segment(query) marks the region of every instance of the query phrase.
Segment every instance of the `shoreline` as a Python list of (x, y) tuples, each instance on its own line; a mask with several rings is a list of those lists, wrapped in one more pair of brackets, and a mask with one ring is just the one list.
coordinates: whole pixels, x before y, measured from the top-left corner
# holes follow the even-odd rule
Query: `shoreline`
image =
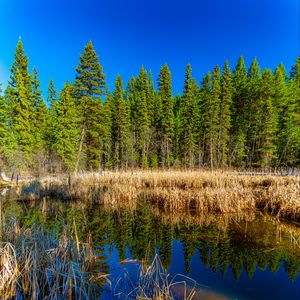
[(22, 200), (36, 200), (46, 197), (64, 200), (72, 200), (79, 199), (85, 201), (91, 201), (116, 207), (128, 207), (135, 209), (138, 201), (142, 198), (161, 210), (175, 214), (186, 212), (203, 213), (236, 213), (259, 212), (267, 213), (277, 218), (300, 222), (300, 176), (296, 175), (291, 176), (265, 175), (240, 175), (231, 171), (212, 171), (198, 170), (181, 171), (175, 170), (161, 171), (152, 171), (137, 170), (117, 172), (106, 171), (101, 173), (87, 173), (70, 176), (45, 177), (29, 182), (24, 182), (18, 188), (17, 197)]

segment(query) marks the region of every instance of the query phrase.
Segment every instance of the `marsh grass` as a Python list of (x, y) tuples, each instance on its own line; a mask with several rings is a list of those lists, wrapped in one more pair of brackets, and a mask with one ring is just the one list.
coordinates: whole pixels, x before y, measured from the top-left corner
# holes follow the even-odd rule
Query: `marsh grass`
[(230, 214), (235, 213), (246, 213), (259, 211), (273, 215), (281, 219), (287, 219), (300, 222), (300, 176), (250, 175), (241, 175), (236, 172), (226, 171), (210, 171), (200, 170), (180, 171), (176, 170), (162, 171), (141, 171), (116, 172), (90, 173), (80, 174), (71, 178), (71, 182), (64, 176), (45, 178), (34, 184), (31, 193), (25, 190), (31, 187), (23, 188), (20, 193), (21, 199), (33, 199), (45, 196), (61, 199), (81, 199), (109, 205), (117, 208), (128, 207), (135, 209), (138, 201), (142, 196), (154, 206), (159, 207), (161, 211), (166, 211), (170, 213), (178, 213), (189, 212), (193, 214), (214, 213)]
[(163, 267), (159, 255), (156, 254), (153, 260), (148, 264), (146, 260), (141, 264), (137, 273), (137, 278), (135, 278), (125, 267), (116, 280), (116, 282), (113, 287), (113, 295), (119, 299), (128, 299), (151, 300), (171, 300), (176, 299), (174, 293), (175, 289), (180, 289), (181, 295), (180, 299), (187, 300), (193, 299), (196, 289), (196, 281), (184, 275), (177, 274), (173, 277), (170, 276)]
[(28, 228), (22, 227), (14, 220), (11, 220), (2, 225), (0, 249), (0, 295), (1, 299), (87, 299), (95, 298), (100, 292), (101, 284), (105, 281), (106, 275), (94, 272), (93, 268), (99, 258), (94, 254), (90, 240), (85, 243), (81, 243), (78, 239), (75, 225), (72, 230), (65, 228), (59, 239), (55, 234), (51, 234), (41, 227), (37, 226), (32, 226)]

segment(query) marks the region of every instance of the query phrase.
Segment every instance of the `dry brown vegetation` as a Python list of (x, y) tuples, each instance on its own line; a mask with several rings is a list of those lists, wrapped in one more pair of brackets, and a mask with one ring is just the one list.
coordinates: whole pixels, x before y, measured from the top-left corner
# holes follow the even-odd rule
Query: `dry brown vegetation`
[(67, 199), (84, 199), (97, 202), (118, 208), (125, 207), (135, 209), (138, 199), (142, 197), (164, 212), (177, 214), (185, 212), (198, 214), (213, 213), (220, 213), (225, 214), (254, 212), (259, 211), (271, 214), (281, 219), (300, 221), (300, 176), (250, 175), (241, 175), (237, 173), (228, 171), (173, 171), (136, 171), (92, 173), (83, 174), (72, 177), (70, 182), (67, 177), (47, 177), (36, 184), (30, 193), (30, 187), (24, 187), (20, 194), (22, 198), (33, 198), (45, 196)]
[(94, 254), (90, 243), (82, 243), (79, 241), (75, 230), (73, 230), (73, 234), (65, 228), (59, 239), (54, 236), (41, 227), (36, 226), (32, 226), (28, 228), (19, 226), (15, 221), (10, 221), (1, 226), (0, 259), (0, 299), (88, 299), (96, 297), (100, 292), (100, 286), (97, 286), (105, 279), (105, 275), (92, 271), (96, 262), (99, 258)]
[[(188, 300), (197, 299), (195, 296), (197, 292), (196, 287), (196, 281), (184, 275), (178, 274), (172, 277), (164, 270), (160, 257), (156, 254), (153, 260), (148, 263), (146, 258), (145, 262), (140, 264), (137, 281), (132, 278), (126, 267), (123, 270), (119, 275), (113, 287), (113, 292), (115, 298), (122, 299), (154, 300), (173, 300), (177, 299)], [(128, 286), (132, 287), (130, 291), (125, 290)]]

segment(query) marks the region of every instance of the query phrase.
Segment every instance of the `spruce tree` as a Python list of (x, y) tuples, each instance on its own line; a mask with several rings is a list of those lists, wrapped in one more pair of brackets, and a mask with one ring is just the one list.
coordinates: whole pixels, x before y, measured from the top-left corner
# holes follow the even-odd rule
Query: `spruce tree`
[(228, 62), (227, 60), (223, 69), (221, 84), (222, 83), (221, 101), (220, 108), (219, 132), (219, 146), (218, 157), (219, 165), (224, 167), (227, 163), (228, 159), (228, 145), (230, 138), (231, 114), (231, 110), (230, 110), (232, 102), (232, 77)]
[(0, 82), (0, 144), (4, 145), (3, 144), (3, 139), (5, 135), (6, 130), (7, 116), (7, 106), (4, 98), (2, 95), (2, 85)]
[[(195, 166), (197, 162), (199, 167), (202, 163), (202, 155), (200, 151), (199, 144), (199, 140), (201, 139), (202, 129), (201, 125), (202, 121), (201, 109), (199, 104), (200, 100), (200, 88), (197, 84), (196, 80), (192, 77), (192, 84), (193, 104), (193, 108), (194, 106), (192, 118), (193, 118), (193, 127), (195, 143), (195, 149), (194, 154), (195, 156), (193, 165)], [(198, 156), (197, 158), (197, 154), (198, 152)]]
[(48, 94), (47, 101), (49, 106), (48, 110), (48, 114), (47, 127), (45, 131), (45, 138), (48, 157), (50, 164), (51, 170), (54, 171), (54, 168), (53, 168), (56, 157), (55, 153), (55, 149), (54, 145), (55, 145), (57, 140), (58, 120), (58, 97), (54, 83), (52, 79), (49, 81), (48, 90)]
[(136, 150), (137, 140), (137, 126), (136, 119), (137, 121), (136, 100), (136, 90), (135, 92), (136, 85), (136, 81), (134, 77), (132, 76), (129, 81), (126, 87), (124, 97), (126, 101), (127, 108), (128, 114), (129, 112), (130, 126), (130, 144), (131, 146), (129, 158), (130, 164), (132, 166), (136, 166), (137, 162), (137, 154)]
[(149, 162), (148, 161), (149, 166), (154, 167), (158, 167), (159, 162), (161, 154), (160, 155), (161, 149), (161, 145), (160, 141), (161, 139), (159, 130), (158, 119), (162, 119), (160, 117), (159, 111), (156, 110), (159, 103), (157, 94), (154, 87), (154, 84), (151, 69), (147, 74), (148, 85), (147, 94), (147, 105), (149, 121), (150, 126), (149, 127), (149, 144), (147, 154)]
[(148, 153), (149, 149), (150, 133), (150, 120), (148, 107), (147, 102), (147, 97), (149, 92), (148, 88), (148, 84), (147, 73), (143, 66), (140, 68), (140, 73), (136, 80), (135, 94), (136, 116), (135, 122), (136, 122), (137, 147), (137, 149), (139, 164), (143, 167), (148, 167), (149, 160)]
[(261, 108), (262, 106), (260, 94), (261, 89), (260, 87), (261, 81), (261, 77), (260, 68), (255, 57), (249, 69), (248, 74), (247, 96), (247, 100), (245, 106), (245, 124), (247, 129), (246, 136), (246, 150), (248, 165), (250, 166), (258, 164), (259, 160), (258, 150), (260, 146), (259, 132), (261, 127)]
[(108, 90), (106, 93), (106, 98), (103, 106), (101, 110), (100, 109), (99, 121), (101, 124), (99, 134), (101, 137), (100, 141), (101, 145), (100, 146), (101, 150), (100, 161), (100, 171), (105, 167), (111, 167), (113, 164), (112, 143), (113, 143), (112, 138), (112, 122), (113, 100), (113, 96), (108, 93)]
[(17, 137), (13, 129), (11, 119), (12, 114), (12, 110), (7, 101), (8, 97), (1, 95), (1, 85), (0, 87), (0, 166), (5, 167), (11, 171), (18, 171), (24, 167), (24, 158), (20, 150), (18, 150)]
[(212, 108), (211, 107), (211, 75), (209, 71), (202, 80), (200, 88), (199, 104), (200, 115), (201, 117), (199, 121), (199, 132), (198, 147), (199, 155), (198, 153), (199, 159), (199, 165), (203, 165), (210, 161), (210, 141), (211, 115)]
[(161, 120), (158, 125), (160, 134), (162, 140), (161, 141), (162, 156), (161, 160), (162, 166), (170, 166), (172, 162), (172, 142), (174, 135), (174, 110), (173, 112), (174, 101), (172, 95), (171, 72), (166, 64), (160, 68), (158, 83), (158, 89), (159, 93), (157, 102), (162, 104), (156, 109), (157, 114), (161, 116)]
[(13, 130), (10, 118), (11, 112), (7, 103), (4, 98), (1, 94), (1, 85), (0, 88), (0, 168), (5, 167), (10, 171), (18, 171), (24, 167), (24, 158), (22, 154), (18, 149), (17, 138)]
[(182, 98), (179, 93), (174, 100), (174, 110), (173, 108), (174, 116), (174, 128), (173, 149), (173, 165), (175, 166), (179, 166), (180, 164), (181, 157), (180, 153), (182, 144), (181, 145), (182, 127), (182, 114), (181, 110), (182, 104)]
[(147, 93), (147, 105), (148, 113), (150, 124), (151, 127), (155, 127), (156, 123), (155, 125), (156, 118), (155, 103), (156, 98), (155, 95), (155, 91), (153, 78), (151, 70), (147, 73), (147, 82), (148, 86)]
[(30, 76), (28, 72), (28, 57), (25, 53), (22, 41), (20, 37), (19, 37), (14, 56), (15, 59), (11, 68), (11, 73), (9, 81), (9, 85), (13, 88), (17, 88), (17, 73), (20, 73), (20, 77), (22, 78), (24, 86), (28, 89), (28, 94), (29, 92), (31, 83), (30, 80)]
[(48, 113), (46, 105), (42, 97), (42, 92), (40, 88), (40, 83), (37, 71), (34, 67), (32, 78), (31, 106), (31, 114), (30, 119), (32, 129), (32, 133), (34, 141), (34, 152), (43, 151), (45, 150), (45, 132), (47, 127), (48, 121)]
[(5, 144), (5, 140), (7, 129), (7, 106), (4, 98), (2, 95), (1, 82), (0, 85), (0, 170), (4, 163), (5, 157), (4, 159)]
[(285, 145), (286, 144), (287, 134), (288, 131), (286, 125), (287, 125), (286, 118), (286, 114), (290, 115), (288, 111), (288, 96), (287, 79), (286, 72), (284, 68), (283, 64), (279, 64), (276, 69), (273, 78), (273, 90), (274, 92), (273, 97), (273, 107), (278, 117), (278, 137), (277, 141), (278, 155), (279, 164), (282, 162)]
[(123, 83), (120, 75), (118, 75), (115, 84), (115, 89), (113, 97), (112, 122), (112, 134), (113, 144), (114, 160), (114, 164), (118, 167), (124, 167), (128, 165), (128, 156), (130, 137), (130, 123), (127, 109), (123, 94)]
[(284, 111), (282, 112), (283, 116), (284, 128), (281, 134), (285, 136), (284, 143), (282, 147), (281, 153), (282, 159), (286, 164), (291, 166), (300, 165), (300, 57), (298, 57), (295, 64), (292, 68), (290, 75), (287, 87), (287, 103)]
[(78, 170), (79, 165), (83, 148), (86, 150), (86, 167), (91, 170), (99, 169), (100, 158), (102, 149), (101, 148), (102, 141), (99, 133), (102, 129), (102, 123), (100, 119), (102, 104), (101, 96), (105, 95), (105, 76), (91, 41), (89, 41), (85, 47), (82, 55), (80, 55), (80, 60), (76, 70), (75, 91), (78, 104), (81, 111), (81, 118), (82, 122), (81, 127), (80, 143), (79, 147), (75, 172)]
[(10, 137), (16, 144), (15, 150), (19, 152), (14, 154), (19, 157), (22, 157), (23, 165), (18, 163), (17, 169), (29, 167), (31, 160), (31, 156), (34, 149), (34, 139), (32, 134), (31, 113), (31, 77), (28, 71), (28, 58), (25, 53), (21, 39), (19, 39), (15, 53), (15, 58), (11, 70), (11, 74), (8, 87), (5, 92), (6, 103), (8, 104), (9, 110), (9, 123), (13, 132), (13, 136)]
[(195, 159), (196, 142), (194, 122), (195, 122), (195, 114), (196, 104), (194, 92), (193, 79), (191, 75), (192, 69), (189, 63), (186, 68), (183, 95), (181, 111), (182, 117), (182, 125), (181, 148), (181, 154), (183, 161), (184, 165), (191, 167), (194, 165)]
[(246, 154), (245, 150), (246, 134), (246, 118), (247, 112), (246, 108), (247, 102), (247, 73), (245, 64), (243, 56), (240, 56), (237, 64), (233, 74), (233, 90), (231, 112), (232, 115), (231, 120), (231, 139), (230, 144), (231, 144), (229, 160), (237, 166), (241, 166), (244, 162)]
[(55, 82), (51, 79), (49, 82), (48, 87), (48, 99), (47, 97), (50, 113), (50, 114), (54, 113), (55, 115), (57, 108), (58, 97), (57, 94), (56, 89), (54, 83)]
[(12, 125), (17, 138), (19, 148), (22, 152), (25, 159), (25, 164), (29, 165), (31, 159), (31, 155), (33, 148), (34, 141), (32, 133), (31, 124), (31, 117), (30, 102), (27, 97), (28, 93), (27, 89), (24, 83), (22, 74), (17, 70), (15, 75), (16, 93), (15, 103), (14, 107)]
[(260, 154), (260, 159), (259, 163), (263, 166), (268, 166), (272, 165), (276, 158), (277, 152), (276, 140), (277, 128), (277, 116), (276, 111), (273, 100), (274, 96), (273, 82), (273, 78), (271, 70), (265, 69), (262, 74), (261, 83), (261, 126), (260, 130), (258, 134), (258, 138), (260, 138), (259, 144), (260, 148), (258, 150)]
[(56, 138), (55, 149), (59, 157), (62, 161), (64, 169), (69, 172), (74, 171), (76, 164), (77, 153), (79, 145), (80, 133), (80, 118), (74, 95), (74, 86), (67, 81), (60, 94), (57, 111), (57, 125)]
[(217, 64), (213, 71), (212, 78), (212, 87), (210, 100), (209, 107), (210, 122), (209, 127), (209, 135), (210, 165), (212, 169), (218, 163), (217, 156), (217, 151), (219, 131), (220, 117), (220, 113), (221, 91), (221, 81), (220, 68)]

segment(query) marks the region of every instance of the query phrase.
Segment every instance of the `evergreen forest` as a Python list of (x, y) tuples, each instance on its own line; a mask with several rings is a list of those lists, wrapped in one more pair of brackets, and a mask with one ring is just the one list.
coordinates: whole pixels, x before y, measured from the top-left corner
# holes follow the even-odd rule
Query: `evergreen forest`
[(57, 91), (52, 80), (48, 84), (47, 99), (44, 100), (37, 69), (29, 70), (29, 60), (20, 38), (16, 48), (7, 88), (2, 91), (0, 85), (0, 168), (16, 172), (63, 172), (98, 171), (107, 168), (119, 169), (134, 168), (195, 168), (202, 167), (213, 168), (236, 167), (300, 167), (300, 56), (291, 70), (287, 71), (281, 62), (274, 71), (270, 69), (261, 69), (256, 57), (247, 68), (242, 55), (233, 68), (227, 60), (222, 67), (217, 65), (200, 80), (194, 78), (190, 63), (186, 67), (182, 94), (173, 95), (171, 73), (166, 63), (162, 66), (157, 79), (153, 79), (151, 73), (142, 66), (138, 75), (131, 77), (126, 86), (119, 74), (116, 79), (113, 91), (109, 91), (106, 82), (106, 76), (92, 44), (88, 42), (79, 58), (74, 82), (66, 82), (61, 91)]

